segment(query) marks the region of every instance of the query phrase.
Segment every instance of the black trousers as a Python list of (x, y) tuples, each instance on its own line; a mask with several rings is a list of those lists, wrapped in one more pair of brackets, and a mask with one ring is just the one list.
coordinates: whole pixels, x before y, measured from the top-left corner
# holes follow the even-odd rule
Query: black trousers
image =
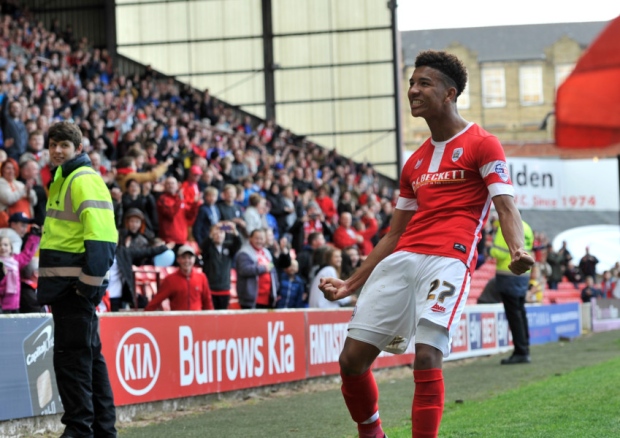
[(116, 437), (115, 421), (116, 415), (106, 364), (101, 349), (98, 320), (95, 310), (95, 305), (87, 299), (73, 292), (51, 305), (54, 324), (54, 368), (58, 387), (64, 410), (61, 420), (66, 427), (63, 436), (74, 437)]
[(38, 304), (37, 299), (36, 290), (32, 288), (29, 284), (23, 282), (21, 283), (20, 302), (20, 313), (40, 313), (42, 310), (42, 306)]
[(496, 287), (500, 294), (504, 307), (507, 320), (512, 334), (514, 347), (514, 354), (521, 355), (529, 355), (529, 329), (525, 305), (525, 298), (529, 281), (528, 276), (496, 275)]
[(226, 310), (228, 307), (230, 299), (230, 295), (212, 295), (212, 299), (215, 311), (216, 310)]
[(122, 298), (110, 298), (110, 311), (113, 312), (118, 312), (122, 307)]

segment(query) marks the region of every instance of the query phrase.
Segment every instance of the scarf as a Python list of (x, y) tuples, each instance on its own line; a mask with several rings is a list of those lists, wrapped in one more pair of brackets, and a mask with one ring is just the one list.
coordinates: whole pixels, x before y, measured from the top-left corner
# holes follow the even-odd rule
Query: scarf
[(0, 257), (0, 259), (4, 264), (6, 270), (5, 281), (4, 281), (6, 290), (5, 293), (8, 294), (16, 294), (18, 291), (18, 286), (20, 281), (19, 268), (19, 263), (14, 257), (10, 256), (8, 257)]

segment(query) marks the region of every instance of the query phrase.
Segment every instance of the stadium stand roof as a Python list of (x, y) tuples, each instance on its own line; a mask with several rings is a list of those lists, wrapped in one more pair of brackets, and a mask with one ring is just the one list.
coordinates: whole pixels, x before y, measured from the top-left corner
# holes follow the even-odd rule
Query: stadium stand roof
[(441, 50), (455, 43), (459, 43), (478, 53), (479, 62), (528, 60), (532, 59), (545, 59), (544, 49), (566, 35), (585, 48), (609, 22), (590, 22), (588, 23), (563, 23), (486, 27), (471, 28), (406, 31), (401, 32), (401, 42), (404, 54), (403, 58), (404, 64), (410, 66), (414, 64), (415, 58), (420, 51), (431, 49)]

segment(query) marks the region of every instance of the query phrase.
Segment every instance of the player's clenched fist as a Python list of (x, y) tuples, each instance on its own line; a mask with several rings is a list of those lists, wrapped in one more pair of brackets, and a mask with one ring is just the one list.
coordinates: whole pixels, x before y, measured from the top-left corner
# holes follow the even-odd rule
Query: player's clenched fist
[(535, 262), (535, 260), (525, 251), (521, 249), (516, 251), (513, 257), (509, 266), (510, 271), (516, 275), (520, 275), (531, 269)]
[(345, 281), (336, 278), (330, 277), (320, 279), (319, 288), (323, 293), (326, 299), (330, 301), (335, 301), (350, 295)]

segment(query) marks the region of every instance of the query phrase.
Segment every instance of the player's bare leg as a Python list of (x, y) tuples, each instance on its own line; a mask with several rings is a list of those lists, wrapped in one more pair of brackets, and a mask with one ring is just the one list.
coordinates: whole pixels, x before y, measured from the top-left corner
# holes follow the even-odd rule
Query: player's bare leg
[(437, 437), (444, 405), (444, 385), (442, 371), (443, 355), (441, 351), (432, 346), (424, 344), (415, 344), (414, 374), (415, 390), (412, 406), (412, 438), (433, 438)]
[(378, 348), (370, 344), (347, 337), (344, 347), (339, 359), (342, 379), (343, 383), (341, 388), (344, 399), (352, 418), (358, 425), (359, 438), (383, 438), (385, 435), (381, 427), (381, 421), (379, 417), (378, 402), (379, 395), (378, 388), (370, 367), (380, 352)]

